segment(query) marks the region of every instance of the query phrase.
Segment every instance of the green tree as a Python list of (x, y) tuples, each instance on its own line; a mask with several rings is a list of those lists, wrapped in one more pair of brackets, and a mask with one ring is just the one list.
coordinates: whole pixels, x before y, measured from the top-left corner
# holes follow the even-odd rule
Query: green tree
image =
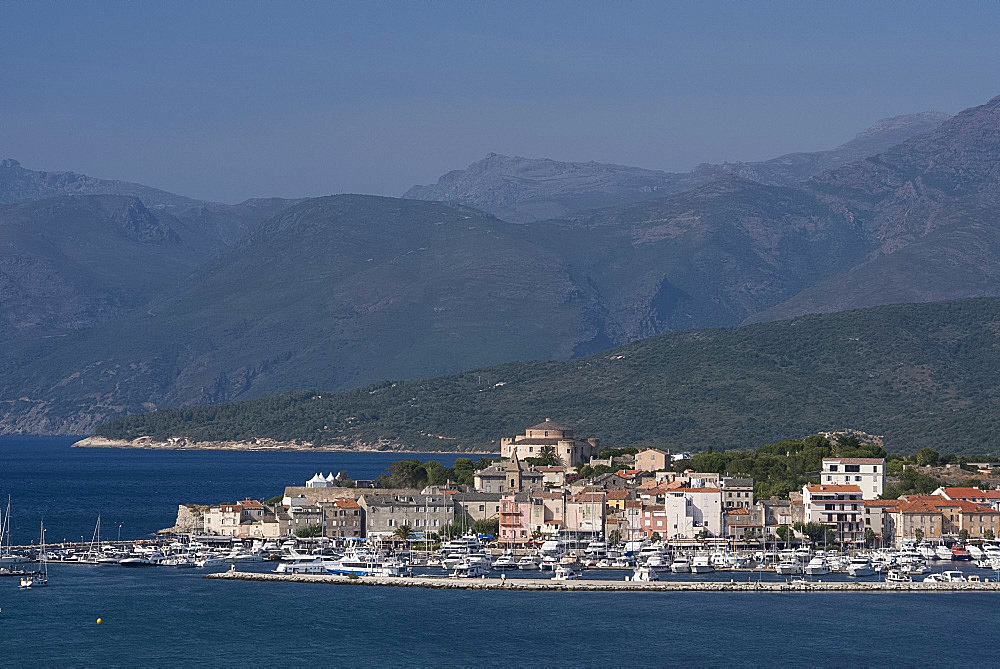
[(984, 533), (984, 539), (989, 540), (994, 540), (995, 536), (994, 531), (991, 529), (987, 529)]
[(959, 542), (964, 544), (968, 541), (969, 535), (968, 530), (963, 528), (958, 532), (958, 538)]
[(621, 540), (621, 532), (617, 529), (615, 529), (610, 532), (608, 536), (608, 540), (611, 545), (617, 545)]
[(295, 535), (300, 538), (313, 538), (322, 536), (322, 526), (318, 524), (313, 524), (299, 529), (295, 531)]
[(790, 540), (791, 534), (791, 528), (786, 525), (781, 525), (776, 529), (775, 533), (779, 539), (787, 544)]
[(394, 530), (394, 536), (403, 540), (408, 540), (412, 533), (412, 528), (407, 525), (403, 525)]
[(654, 531), (650, 537), (650, 540), (655, 543), (660, 541), (661, 540), (661, 536), (658, 532)]
[(559, 465), (559, 459), (555, 447), (547, 445), (539, 449), (539, 458), (542, 462), (543, 465), (550, 466)]
[(918, 528), (914, 531), (914, 535), (915, 539), (918, 543), (923, 540), (924, 536), (924, 532), (920, 529)]
[(923, 466), (937, 466), (940, 459), (939, 453), (935, 450), (928, 447), (924, 447), (917, 452), (916, 459), (917, 464)]
[(499, 534), (499, 518), (490, 518), (488, 519), (478, 520), (473, 523), (471, 528), (474, 533), (479, 534), (490, 535), (496, 538)]
[(874, 546), (876, 539), (876, 534), (872, 528), (869, 527), (865, 529), (864, 536), (864, 541), (866, 546), (870, 547)]

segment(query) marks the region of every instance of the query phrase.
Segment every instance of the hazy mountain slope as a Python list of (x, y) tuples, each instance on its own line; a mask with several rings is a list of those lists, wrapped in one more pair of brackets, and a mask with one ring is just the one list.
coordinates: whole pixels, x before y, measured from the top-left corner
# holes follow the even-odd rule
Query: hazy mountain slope
[(764, 162), (746, 163), (702, 164), (690, 173), (674, 173), (593, 162), (579, 163), (505, 156), (492, 153), (463, 170), (452, 171), (442, 176), (436, 184), (413, 187), (404, 194), (404, 198), (462, 203), (492, 213), (505, 220), (524, 222), (560, 217), (585, 210), (626, 204), (682, 192), (731, 175), (772, 185), (794, 186), (821, 172), (881, 152), (906, 139), (932, 130), (949, 117), (936, 111), (917, 114), (883, 119), (848, 142), (830, 151), (790, 154)]
[(187, 275), (218, 249), (207, 244), (198, 229), (190, 229), (167, 217), (152, 213), (135, 197), (105, 195), (63, 197), (0, 207), (0, 341), (15, 335), (34, 333), (50, 335), (110, 319), (142, 305), (155, 292)]
[(63, 195), (110, 195), (131, 196), (140, 199), (149, 209), (165, 209), (174, 210), (204, 204), (200, 201), (139, 184), (115, 180), (99, 179), (71, 172), (50, 172), (29, 170), (21, 166), (17, 160), (5, 159), (0, 162), (0, 204), (39, 200)]
[(1000, 299), (979, 299), (944, 303), (889, 306), (730, 329), (687, 331), (643, 340), (596, 356), (564, 362), (508, 364), (430, 380), (389, 383), (336, 394), (314, 393), (289, 394), (243, 403), (165, 411), (125, 418), (98, 429), (101, 434), (116, 438), (186, 436), (197, 439), (239, 439), (266, 437), (335, 443), (391, 444), (418, 449), (496, 448), (500, 437), (513, 435), (546, 415), (574, 427), (579, 435), (600, 437), (606, 445), (653, 443), (678, 450), (753, 446), (827, 429), (850, 427), (885, 435), (888, 449), (909, 453), (926, 446), (967, 453), (1000, 453), (994, 438), (1000, 423), (1000, 386), (995, 382), (1000, 369)]
[(967, 109), (928, 134), (913, 138), (885, 152), (816, 177), (807, 186), (816, 196), (857, 223), (873, 251), (863, 265), (846, 269), (844, 274), (805, 289), (801, 294), (752, 318), (758, 320), (902, 301), (929, 301), (981, 295), (1000, 295), (1000, 165), (1000, 96), (981, 106)]
[(148, 313), (94, 329), (55, 347), (28, 349), (0, 375), (0, 397), (13, 401), (0, 430), (63, 431), (82, 428), (121, 411), (238, 398), (302, 386), (349, 387), (391, 377), (415, 377), (515, 359), (569, 357), (576, 342), (589, 336), (582, 324), (583, 303), (559, 258), (521, 239), (518, 227), (465, 207), (364, 196), (337, 196), (306, 201), (274, 218), (168, 296), (151, 304)]

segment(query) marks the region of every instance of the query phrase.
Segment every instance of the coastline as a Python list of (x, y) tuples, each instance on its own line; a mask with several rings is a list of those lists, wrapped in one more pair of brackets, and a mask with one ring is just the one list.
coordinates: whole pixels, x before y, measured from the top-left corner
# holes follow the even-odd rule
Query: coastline
[(92, 436), (78, 440), (70, 446), (74, 448), (100, 448), (158, 450), (197, 450), (220, 451), (275, 452), (315, 452), (418, 454), (432, 454), (437, 453), (448, 454), (459, 453), (471, 456), (481, 456), (500, 455), (496, 452), (452, 450), (448, 451), (436, 451), (388, 448), (380, 448), (364, 445), (347, 445), (343, 444), (316, 446), (274, 440), (265, 438), (240, 441), (193, 441), (183, 437), (171, 438), (165, 441), (142, 437), (132, 440), (109, 439), (97, 436)]

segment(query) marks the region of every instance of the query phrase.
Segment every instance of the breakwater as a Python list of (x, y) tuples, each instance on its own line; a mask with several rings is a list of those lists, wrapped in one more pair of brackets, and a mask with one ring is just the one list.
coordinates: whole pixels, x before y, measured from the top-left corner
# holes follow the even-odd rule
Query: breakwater
[(455, 578), (430, 576), (384, 578), (380, 577), (351, 577), (339, 575), (311, 574), (286, 574), (228, 571), (205, 575), (206, 579), (307, 583), (336, 585), (400, 587), (440, 589), (572, 592), (846, 592), (968, 592), (1000, 591), (1000, 582), (957, 582), (953, 583), (836, 582), (815, 581), (801, 583), (749, 581), (668, 581), (654, 582), (591, 580), (558, 581), (550, 579)]

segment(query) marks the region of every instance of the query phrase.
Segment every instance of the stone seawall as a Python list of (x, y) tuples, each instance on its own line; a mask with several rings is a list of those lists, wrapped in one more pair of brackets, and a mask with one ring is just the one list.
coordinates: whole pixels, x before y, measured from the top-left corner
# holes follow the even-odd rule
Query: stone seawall
[(364, 577), (352, 578), (340, 575), (284, 574), (229, 571), (205, 575), (207, 579), (305, 583), (339, 585), (399, 587), (412, 587), (442, 589), (532, 591), (580, 592), (808, 592), (1000, 592), (1000, 582), (933, 583), (839, 582), (809, 582), (805, 583), (718, 581), (686, 581), (642, 582), (595, 580), (557, 581), (549, 579), (511, 579), (505, 580), (494, 578), (468, 579), (441, 577), (404, 577), (394, 578)]

